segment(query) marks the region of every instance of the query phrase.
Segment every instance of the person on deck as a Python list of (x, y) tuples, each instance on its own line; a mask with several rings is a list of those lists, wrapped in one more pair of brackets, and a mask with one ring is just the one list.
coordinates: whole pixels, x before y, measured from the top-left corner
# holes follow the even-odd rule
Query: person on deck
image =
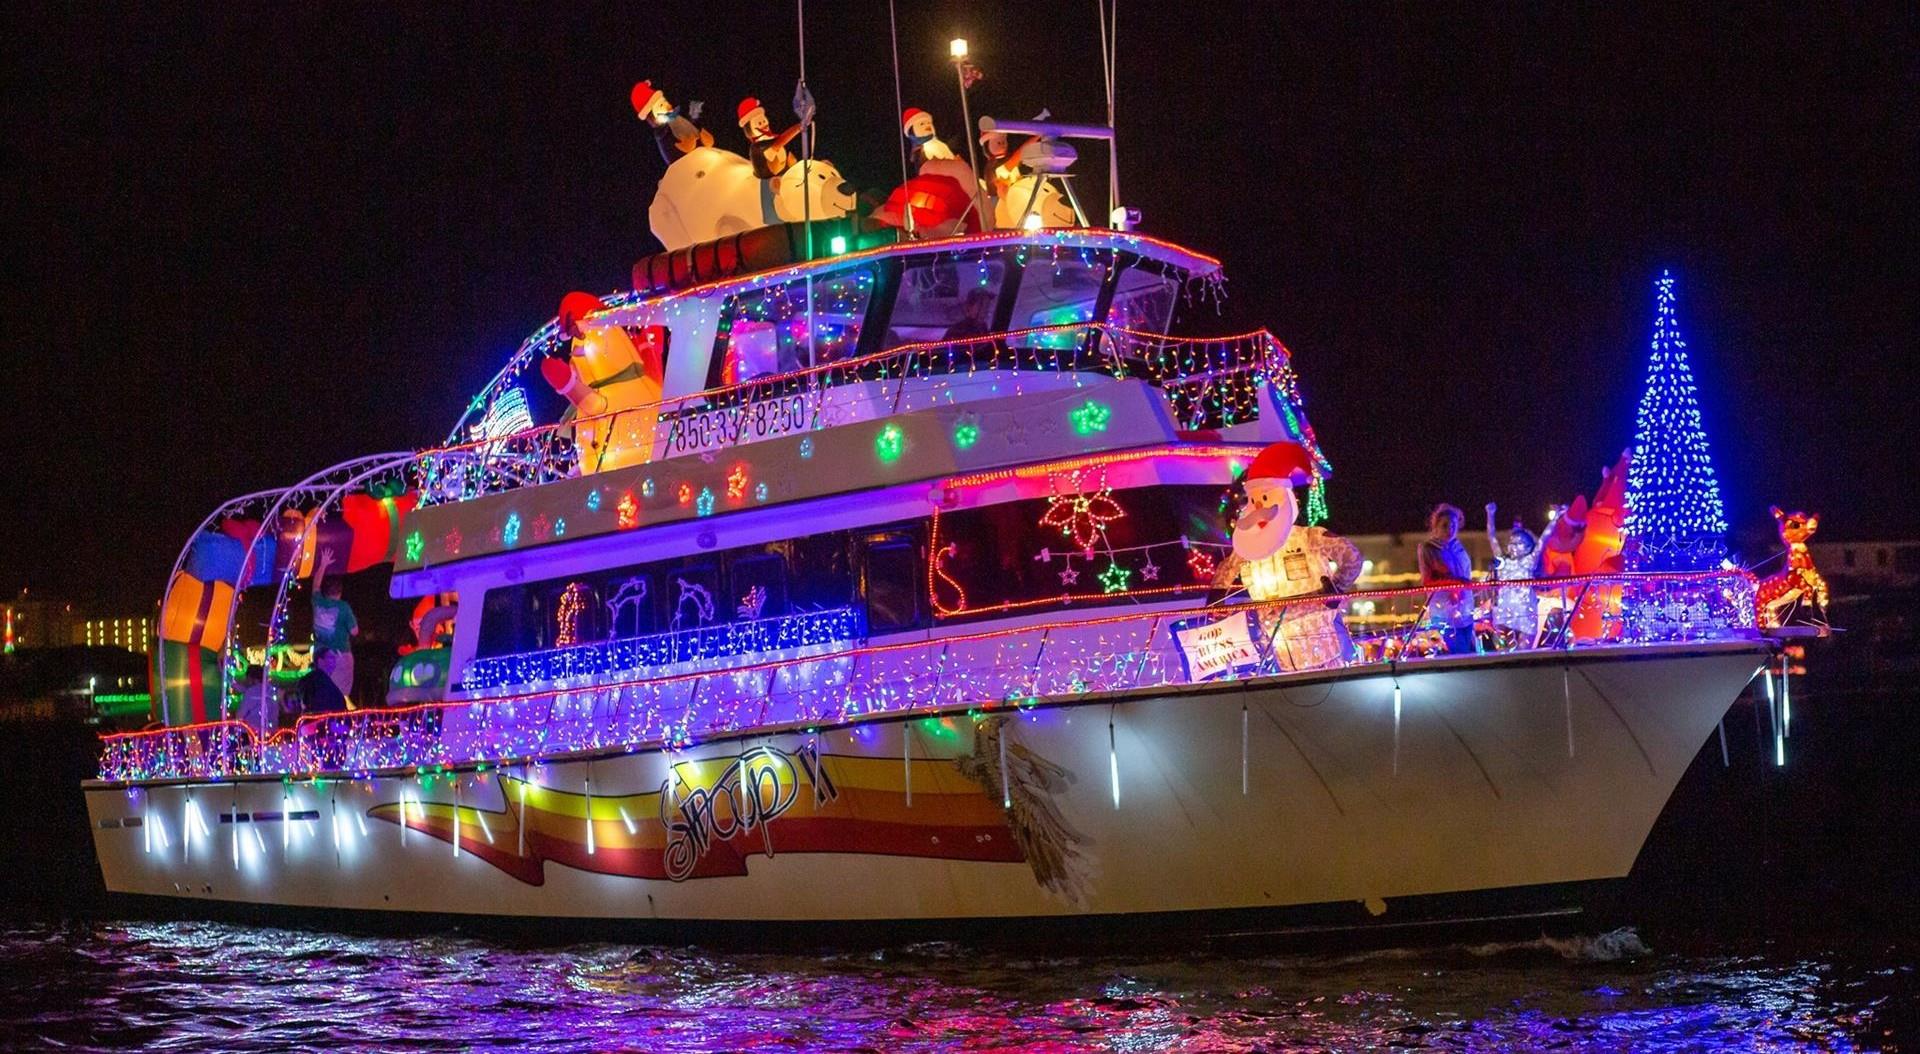
[[(1458, 507), (1444, 503), (1435, 507), (1429, 516), (1429, 535), (1416, 548), (1422, 586), (1469, 584), (1472, 580), (1472, 559), (1458, 536), (1465, 517)], [(1442, 629), (1446, 650), (1455, 654), (1475, 652), (1472, 596), (1467, 590), (1444, 590), (1430, 595), (1424, 624)]]
[(995, 294), (988, 289), (976, 287), (969, 290), (963, 303), (963, 315), (948, 326), (941, 338), (945, 341), (957, 341), (984, 336), (991, 332), (993, 308), (996, 300)]
[[(1493, 577), (1499, 581), (1520, 581), (1539, 577), (1540, 545), (1534, 534), (1526, 529), (1516, 516), (1503, 545), (1496, 530), (1496, 502), (1485, 505), (1487, 537), (1493, 554)], [(1517, 647), (1531, 647), (1538, 630), (1537, 601), (1532, 587), (1501, 587), (1497, 592), (1493, 615), (1493, 624), (1514, 634)]]
[(352, 640), (358, 633), (357, 621), (351, 608), (341, 597), (341, 578), (327, 575), (335, 559), (332, 548), (322, 549), (315, 564), (313, 592), (314, 667), (324, 673), (343, 697), (351, 699), (354, 671)]

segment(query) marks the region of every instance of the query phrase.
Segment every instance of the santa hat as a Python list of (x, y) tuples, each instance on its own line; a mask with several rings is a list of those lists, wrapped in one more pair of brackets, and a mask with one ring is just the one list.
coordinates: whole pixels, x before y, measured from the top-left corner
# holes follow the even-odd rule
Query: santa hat
[(1304, 445), (1287, 439), (1270, 445), (1258, 454), (1247, 468), (1242, 480), (1268, 479), (1279, 480), (1295, 486), (1311, 482), (1315, 473), (1314, 461)]
[(644, 115), (653, 98), (661, 93), (652, 87), (651, 82), (644, 80), (635, 84), (630, 94), (630, 100), (637, 114)]
[(763, 106), (757, 98), (748, 97), (739, 102), (737, 110), (738, 124), (743, 127), (747, 125), (751, 116), (754, 112), (763, 110)]
[(605, 306), (600, 298), (588, 293), (576, 291), (565, 294), (558, 309), (557, 325), (563, 334), (571, 334), (575, 326), (589, 314), (604, 310)]
[(902, 115), (902, 126), (903, 130), (913, 122), (918, 116), (929, 116), (926, 111), (916, 108), (907, 108)]

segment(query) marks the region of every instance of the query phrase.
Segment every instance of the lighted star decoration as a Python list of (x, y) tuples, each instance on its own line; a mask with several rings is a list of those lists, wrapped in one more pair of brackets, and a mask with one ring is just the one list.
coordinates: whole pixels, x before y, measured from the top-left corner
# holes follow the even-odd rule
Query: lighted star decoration
[(1105, 593), (1115, 593), (1124, 591), (1128, 586), (1133, 572), (1122, 567), (1115, 562), (1110, 562), (1108, 566), (1097, 576)]
[(422, 559), (424, 552), (424, 540), (420, 531), (416, 529), (405, 538), (405, 549), (406, 557), (409, 562), (418, 562)]
[(1096, 542), (1103, 537), (1108, 524), (1125, 516), (1125, 510), (1113, 499), (1110, 488), (1103, 485), (1096, 491), (1064, 495), (1056, 493), (1049, 498), (1049, 506), (1039, 522), (1041, 526), (1057, 529), (1083, 551), (1091, 550)]
[(502, 528), (502, 540), (507, 548), (517, 547), (522, 531), (522, 523), (521, 518), (517, 512), (510, 512)]
[(552, 535), (552, 524), (545, 513), (539, 513), (530, 523), (535, 541), (545, 541)]
[(586, 499), (586, 508), (590, 511), (598, 511), (601, 505), (601, 491), (597, 489), (590, 491)]
[(713, 514), (716, 499), (713, 491), (709, 488), (703, 487), (699, 493), (696, 503), (696, 515), (703, 517)]
[(1195, 579), (1199, 581), (1211, 581), (1216, 571), (1216, 565), (1211, 556), (1201, 549), (1196, 548), (1189, 550), (1188, 565)]
[(1058, 574), (1063, 585), (1067, 585), (1076, 584), (1078, 577), (1078, 571), (1070, 564)]
[(457, 527), (443, 535), (441, 539), (444, 551), (450, 554), (458, 554), (464, 539)]
[(726, 493), (729, 500), (738, 501), (744, 498), (749, 480), (745, 463), (735, 464), (726, 478)]
[(627, 530), (637, 527), (639, 522), (638, 517), (639, 506), (631, 491), (625, 491), (616, 507), (616, 525), (618, 529)]
[(1161, 568), (1149, 558), (1148, 562), (1143, 565), (1140, 569), (1141, 576), (1144, 581), (1157, 581), (1160, 573)]

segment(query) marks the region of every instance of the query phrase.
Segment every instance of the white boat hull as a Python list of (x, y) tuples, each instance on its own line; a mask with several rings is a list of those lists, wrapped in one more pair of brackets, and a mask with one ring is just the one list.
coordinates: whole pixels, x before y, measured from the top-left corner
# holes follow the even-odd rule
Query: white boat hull
[(1395, 677), (1381, 670), (1113, 698), (1090, 697), (970, 718), (964, 714), (705, 742), (670, 755), (658, 750), (538, 764), (429, 776), (381, 774), (353, 780), (87, 785), (97, 855), (110, 891), (192, 900), (356, 911), (728, 923), (1040, 919), (1357, 904), (1387, 922), (1404, 899), (1624, 877), (1682, 774), (1763, 658), (1762, 644), (1726, 643), (1423, 662), (1402, 672), (1396, 733)]

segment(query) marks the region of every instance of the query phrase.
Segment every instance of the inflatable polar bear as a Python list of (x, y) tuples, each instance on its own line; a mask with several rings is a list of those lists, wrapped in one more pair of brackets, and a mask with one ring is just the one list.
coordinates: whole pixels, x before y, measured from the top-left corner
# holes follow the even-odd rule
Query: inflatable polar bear
[(817, 158), (809, 163), (797, 161), (783, 174), (770, 180), (755, 179), (750, 162), (739, 154), (711, 147), (697, 147), (670, 165), (660, 181), (649, 210), (650, 230), (668, 251), (778, 223), (817, 219), (831, 219), (851, 214), (855, 205), (854, 190), (831, 163)]
[(1033, 202), (1030, 214), (1039, 218), (1038, 226), (1046, 228), (1059, 228), (1076, 226), (1077, 219), (1070, 202), (1059, 189), (1055, 181), (1038, 174), (1028, 174), (1010, 184), (1004, 197), (995, 204), (995, 226), (1002, 230), (1020, 229), (1023, 225), (1023, 218), (1028, 215), (1029, 200), (1034, 198), (1036, 182), (1039, 187), (1038, 196)]

